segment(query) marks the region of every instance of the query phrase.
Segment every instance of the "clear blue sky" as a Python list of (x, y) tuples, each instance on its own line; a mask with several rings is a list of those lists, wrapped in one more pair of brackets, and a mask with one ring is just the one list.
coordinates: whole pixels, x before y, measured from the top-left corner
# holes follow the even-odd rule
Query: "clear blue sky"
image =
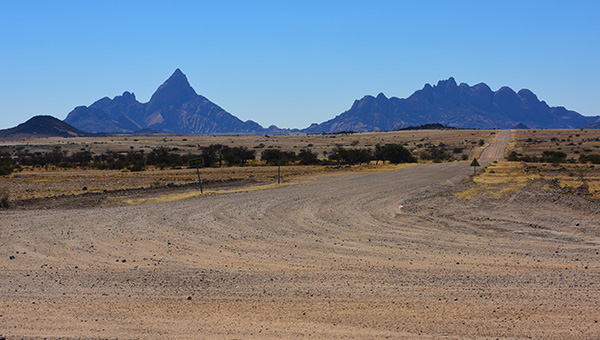
[(515, 89), (528, 88), (552, 106), (564, 106), (585, 115), (600, 115), (600, 1), (306, 1), (33, 1), (0, 1), (0, 129), (14, 126), (36, 115), (47, 114), (62, 119), (76, 106), (88, 105), (105, 96), (112, 97), (126, 91), (134, 92), (140, 102), (147, 102), (156, 88), (180, 67), (196, 91), (243, 120), (251, 119), (264, 126), (303, 127), (330, 119), (348, 109), (356, 98), (380, 93), (404, 99), (426, 83), (434, 84), (451, 76), (470, 85), (485, 81), (494, 91), (504, 85)]

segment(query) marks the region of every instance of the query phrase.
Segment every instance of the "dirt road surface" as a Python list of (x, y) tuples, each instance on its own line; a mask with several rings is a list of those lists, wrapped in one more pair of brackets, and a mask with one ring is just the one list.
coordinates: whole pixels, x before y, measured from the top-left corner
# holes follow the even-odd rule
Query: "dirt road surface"
[(506, 148), (510, 142), (511, 132), (510, 130), (502, 130), (498, 135), (496, 141), (483, 150), (479, 159), (482, 166), (484, 166), (494, 161), (500, 161), (504, 160), (505, 152)]
[[(8, 339), (291, 339), (309, 338), (328, 339), (466, 339), (594, 339), (600, 334), (600, 254), (599, 207), (588, 201), (533, 187), (500, 199), (483, 198), (466, 201), (451, 194), (462, 187), (471, 171), (468, 161), (417, 166), (392, 172), (323, 176), (309, 182), (272, 189), (208, 196), (167, 203), (74, 210), (0, 211), (0, 334)], [(481, 161), (489, 162), (502, 155), (508, 132), (502, 132)]]

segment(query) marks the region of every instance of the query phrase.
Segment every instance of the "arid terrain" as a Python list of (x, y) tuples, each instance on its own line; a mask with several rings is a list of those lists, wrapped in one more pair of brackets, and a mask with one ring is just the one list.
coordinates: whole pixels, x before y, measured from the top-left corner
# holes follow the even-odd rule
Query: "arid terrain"
[[(527, 153), (519, 131), (486, 131), (470, 132), (440, 131), (434, 144), (469, 145), (469, 160), (331, 173), (316, 172), (297, 175), (280, 185), (274, 185), (272, 173), (256, 183), (240, 178), (241, 186), (224, 181), (202, 195), (192, 186), (173, 192), (167, 188), (120, 200), (118, 204), (91, 204), (77, 209), (77, 196), (64, 199), (69, 208), (42, 204), (39, 209), (16, 208), (0, 211), (0, 335), (10, 339), (378, 339), (596, 339), (600, 333), (600, 203), (587, 191), (551, 178), (548, 172), (533, 171), (519, 162), (504, 162), (506, 146)], [(418, 151), (418, 145), (431, 138), (409, 130), (393, 137)], [(343, 136), (363, 147), (385, 139), (384, 133)], [(303, 136), (303, 143), (326, 149), (335, 145), (326, 136)], [(475, 177), (469, 163), (474, 155), (487, 169)], [(266, 137), (252, 137), (248, 144), (269, 143)], [(596, 169), (591, 167), (585, 176), (595, 179)], [(291, 143), (277, 146), (294, 149), (296, 135)], [(181, 169), (193, 178), (195, 172)], [(464, 133), (478, 134), (466, 139)]]

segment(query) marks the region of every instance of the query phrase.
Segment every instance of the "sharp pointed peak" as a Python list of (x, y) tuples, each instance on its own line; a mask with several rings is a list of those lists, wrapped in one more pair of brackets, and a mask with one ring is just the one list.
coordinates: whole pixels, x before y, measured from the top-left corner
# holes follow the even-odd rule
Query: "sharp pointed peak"
[(184, 76), (185, 78), (185, 75), (181, 70), (180, 68), (176, 68), (171, 77), (176, 76)]
[(187, 78), (178, 67), (171, 76), (155, 91), (150, 100), (149, 111), (153, 112), (159, 108), (176, 105), (179, 105), (187, 101), (195, 99), (198, 95), (189, 83)]

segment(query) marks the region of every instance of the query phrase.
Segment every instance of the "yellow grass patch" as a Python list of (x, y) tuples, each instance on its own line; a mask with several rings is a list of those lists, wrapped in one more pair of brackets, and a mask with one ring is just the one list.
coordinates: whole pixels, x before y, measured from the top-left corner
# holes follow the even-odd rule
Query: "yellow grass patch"
[(135, 205), (159, 203), (173, 202), (207, 195), (229, 194), (243, 192), (247, 192), (271, 189), (290, 185), (290, 183), (284, 183), (282, 184), (272, 184), (252, 186), (225, 190), (206, 190), (201, 193), (200, 190), (197, 190), (184, 193), (172, 194), (158, 196), (149, 198), (139, 199), (133, 199), (123, 200), (123, 203), (131, 205)]
[(524, 166), (520, 163), (516, 162), (501, 162), (497, 163), (491, 163), (484, 172), (478, 174), (472, 179), (478, 186), (453, 195), (468, 200), (480, 195), (490, 195), (494, 197), (499, 197), (507, 193), (518, 190), (524, 187), (529, 180), (539, 178), (539, 175), (526, 171)]
[(590, 192), (594, 198), (600, 199), (600, 177), (596, 172), (590, 171), (585, 172), (585, 165), (577, 164), (562, 164), (558, 167), (563, 171), (556, 171), (557, 167), (548, 164), (538, 163), (507, 162), (491, 163), (486, 170), (473, 178), (473, 182), (478, 186), (456, 194), (455, 196), (469, 200), (480, 195), (490, 195), (494, 197), (499, 197), (507, 193), (522, 189), (530, 180), (541, 178), (548, 179), (558, 179), (560, 187), (580, 187), (583, 183), (582, 178), (584, 178), (589, 187)]

